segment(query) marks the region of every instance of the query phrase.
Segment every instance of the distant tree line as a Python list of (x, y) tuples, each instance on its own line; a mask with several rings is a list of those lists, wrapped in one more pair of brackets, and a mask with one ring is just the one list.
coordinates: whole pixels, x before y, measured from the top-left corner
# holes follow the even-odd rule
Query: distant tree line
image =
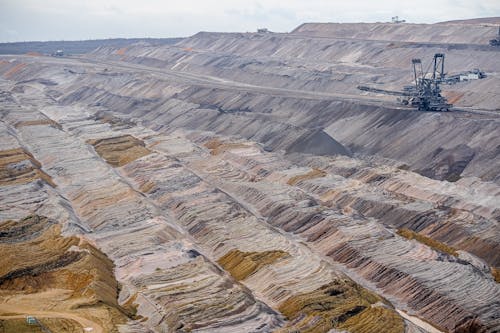
[(30, 52), (45, 54), (52, 54), (57, 50), (61, 50), (66, 54), (81, 54), (89, 52), (101, 46), (108, 46), (123, 47), (140, 42), (145, 42), (156, 45), (161, 45), (174, 44), (183, 39), (181, 38), (119, 38), (117, 39), (85, 40), (79, 41), (48, 41), (42, 42), (38, 41), (26, 42), (20, 42), (0, 43), (0, 54), (24, 54)]

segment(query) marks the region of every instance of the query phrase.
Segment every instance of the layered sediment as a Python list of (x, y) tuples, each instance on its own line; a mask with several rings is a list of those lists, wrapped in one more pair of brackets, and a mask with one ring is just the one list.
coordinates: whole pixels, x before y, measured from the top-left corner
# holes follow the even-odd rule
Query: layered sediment
[[(0, 248), (4, 255), (0, 260), (0, 330), (23, 329), (25, 315), (34, 315), (49, 329), (137, 332), (494, 332), (500, 328), (499, 302), (500, 234), (498, 134), (498, 63), (492, 60), (496, 51), (478, 43), (492, 27), (474, 26), (467, 30), (462, 23), (431, 25), (303, 25), (290, 34), (227, 34), (201, 33), (169, 46), (135, 45), (125, 49), (101, 48), (83, 58), (3, 57), (0, 66)], [(483, 63), (488, 79), (457, 85), (449, 90), (463, 110), (449, 113), (424, 113), (402, 108), (382, 97), (364, 96), (353, 87), (364, 82), (397, 87), (407, 82), (407, 61), (445, 49), (449, 54), (451, 71)]]
[(33, 314), (46, 329), (56, 332), (79, 331), (89, 327), (98, 331), (117, 332), (116, 326), (127, 321), (126, 312), (117, 303), (118, 285), (113, 275), (113, 263), (101, 252), (89, 243), (74, 236), (66, 238), (60, 234), (60, 225), (43, 216), (31, 215), (19, 221), (5, 221), (0, 224), (0, 248), (2, 252), (0, 278), (0, 293), (2, 297), (0, 304), (0, 318), (4, 331), (15, 331), (30, 330), (23, 316)]

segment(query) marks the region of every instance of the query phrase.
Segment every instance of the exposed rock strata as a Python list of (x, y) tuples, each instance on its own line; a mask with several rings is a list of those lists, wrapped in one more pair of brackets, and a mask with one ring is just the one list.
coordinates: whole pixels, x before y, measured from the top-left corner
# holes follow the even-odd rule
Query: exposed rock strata
[[(417, 332), (495, 332), (500, 328), (498, 271), (500, 267), (499, 232), (498, 115), (493, 112), (498, 102), (497, 63), (491, 61), (492, 50), (478, 45), (459, 46), (461, 36), (447, 37), (443, 34), (463, 28), (438, 25), (443, 45), (410, 44), (407, 35), (394, 36), (409, 26), (377, 26), (360, 40), (343, 37), (337, 27), (308, 25), (291, 34), (199, 34), (171, 47), (134, 46), (122, 51), (104, 47), (83, 60), (21, 57), (0, 62), (0, 221), (10, 220), (0, 232), (5, 249), (28, 246), (57, 260), (33, 256), (5, 256), (15, 264), (0, 275), (3, 289), (22, 292), (29, 285), (45, 301), (40, 289), (52, 292), (71, 280), (76, 296), (91, 278), (89, 296), (121, 313), (121, 326), (100, 317), (56, 318), (62, 326), (109, 323), (123, 332), (185, 331), (202, 332), (338, 331)], [(406, 82), (407, 60), (448, 47), (453, 71), (482, 61), (492, 75), (484, 81), (456, 87), (457, 92), (471, 90), (456, 100), (459, 105), (488, 109), (446, 114), (412, 112), (354, 92), (353, 85), (365, 81), (396, 86)], [(397, 42), (374, 40), (379, 28), (390, 39), (403, 39)], [(416, 38), (424, 39), (426, 27), (417, 26)], [(79, 267), (85, 263), (101, 269), (94, 271)], [(82, 268), (75, 279), (71, 267)], [(36, 275), (50, 278), (45, 286)], [(318, 38), (306, 37), (315, 29)], [(39, 249), (46, 242), (58, 245)], [(116, 279), (122, 287), (116, 296)]]
[(82, 330), (87, 319), (94, 324), (90, 328), (102, 331), (117, 332), (116, 326), (127, 321), (123, 309), (117, 304), (118, 284), (113, 276), (113, 264), (106, 256), (89, 243), (76, 237), (61, 237), (59, 224), (34, 214), (18, 221), (5, 221), (0, 224), (0, 250), (2, 254), (0, 261), (0, 293), (2, 297), (0, 304), (0, 315), (3, 327), (12, 331), (27, 329), (25, 322), (16, 322), (15, 315), (39, 314), (38, 319), (49, 329), (54, 332)]

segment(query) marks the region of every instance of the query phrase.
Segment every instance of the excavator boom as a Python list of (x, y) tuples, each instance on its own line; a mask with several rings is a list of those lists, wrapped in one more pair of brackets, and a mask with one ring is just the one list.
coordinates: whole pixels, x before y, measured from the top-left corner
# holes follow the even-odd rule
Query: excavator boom
[(436, 53), (431, 64), (432, 68), (431, 76), (429, 77), (424, 73), (421, 60), (416, 58), (412, 60), (415, 85), (404, 87), (403, 91), (396, 91), (381, 89), (365, 86), (357, 86), (359, 90), (375, 93), (397, 96), (403, 97), (397, 99), (401, 104), (411, 106), (421, 111), (448, 111), (453, 106), (448, 103), (445, 97), (441, 95), (440, 84), (445, 80), (444, 65), (445, 55), (442, 53)]
[(412, 95), (409, 92), (395, 91), (381, 89), (365, 86), (358, 86), (357, 89), (364, 91), (389, 95), (398, 96), (404, 96), (408, 97)]

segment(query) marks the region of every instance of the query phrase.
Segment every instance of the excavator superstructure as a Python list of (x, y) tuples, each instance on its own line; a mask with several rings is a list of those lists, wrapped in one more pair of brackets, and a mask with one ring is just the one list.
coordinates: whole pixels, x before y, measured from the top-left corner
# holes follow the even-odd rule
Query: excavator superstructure
[(440, 86), (445, 80), (444, 66), (445, 56), (443, 53), (435, 53), (432, 64), (432, 73), (424, 72), (421, 59), (412, 59), (412, 63), (414, 76), (414, 84), (409, 86), (405, 86), (402, 91), (395, 91), (387, 90), (364, 86), (358, 86), (358, 89), (369, 92), (399, 96), (398, 100), (401, 104), (411, 106), (416, 108), (420, 111), (435, 111), (444, 112), (449, 111), (452, 105), (447, 102), (446, 98), (441, 95), (441, 90)]

